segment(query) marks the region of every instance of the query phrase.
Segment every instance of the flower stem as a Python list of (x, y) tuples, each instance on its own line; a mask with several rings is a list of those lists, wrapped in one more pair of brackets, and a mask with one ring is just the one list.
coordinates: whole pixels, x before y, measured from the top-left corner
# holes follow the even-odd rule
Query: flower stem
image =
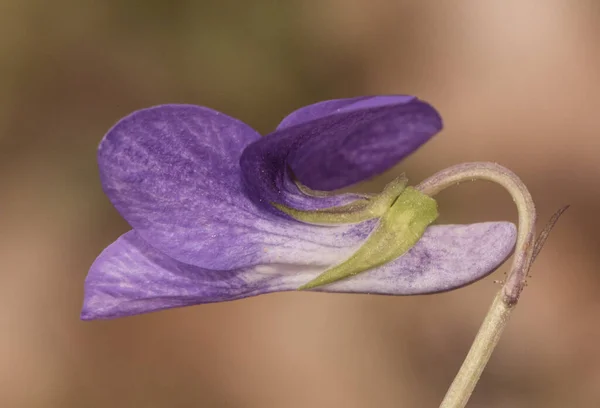
[(487, 180), (501, 185), (510, 193), (518, 209), (518, 235), (511, 269), (503, 286), (496, 296), (476, 336), (471, 348), (439, 408), (460, 408), (465, 407), (496, 345), (525, 285), (528, 272), (534, 257), (542, 247), (550, 231), (566, 207), (558, 211), (535, 243), (535, 233), (536, 209), (529, 191), (516, 174), (502, 166), (495, 163), (482, 162), (460, 164), (441, 171), (416, 186), (421, 192), (432, 196), (449, 187), (464, 181)]
[(498, 292), (488, 312), (462, 365), (446, 394), (439, 408), (452, 408), (465, 407), (490, 357), (497, 344), (515, 305), (509, 305), (504, 301), (502, 293)]
[(419, 184), (416, 188), (424, 193), (432, 196), (449, 187), (465, 181), (488, 180), (501, 185), (509, 192), (518, 209), (518, 233), (514, 256), (510, 272), (502, 289), (505, 302), (510, 305), (516, 304), (523, 288), (532, 255), (535, 233), (536, 209), (529, 191), (516, 174), (506, 168), (495, 163), (483, 162), (475, 162), (456, 165), (441, 171)]

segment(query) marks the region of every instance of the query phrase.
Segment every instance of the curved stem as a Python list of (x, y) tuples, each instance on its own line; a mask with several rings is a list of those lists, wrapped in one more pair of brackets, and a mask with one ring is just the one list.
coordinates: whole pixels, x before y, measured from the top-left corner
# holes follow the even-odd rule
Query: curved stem
[(536, 210), (530, 193), (524, 184), (517, 175), (508, 169), (498, 164), (489, 162), (473, 162), (465, 163), (450, 167), (435, 174), (418, 185), (417, 189), (426, 194), (432, 196), (449, 187), (467, 181), (485, 180), (494, 182), (505, 188), (510, 194), (517, 207), (518, 213), (518, 235), (512, 265), (510, 271), (503, 288), (503, 293), (507, 304), (515, 305), (524, 286), (526, 277), (530, 264), (535, 235)]
[(531, 195), (526, 187), (516, 174), (500, 165), (487, 162), (476, 162), (457, 165), (441, 171), (416, 186), (422, 192), (432, 196), (449, 187), (464, 181), (487, 180), (501, 185), (510, 193), (518, 209), (518, 235), (511, 269), (503, 286), (496, 296), (466, 358), (440, 406), (442, 408), (461, 408), (466, 405), (499, 339), (511, 313), (515, 306), (524, 287), (528, 271), (532, 261), (534, 246), (536, 211)]

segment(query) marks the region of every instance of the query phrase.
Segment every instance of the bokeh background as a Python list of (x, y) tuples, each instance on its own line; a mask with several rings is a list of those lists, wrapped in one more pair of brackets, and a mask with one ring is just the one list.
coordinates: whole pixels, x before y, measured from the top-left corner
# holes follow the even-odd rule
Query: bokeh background
[[(532, 279), (474, 395), (470, 407), (600, 407), (600, 213), (600, 3), (593, 0), (425, 1), (369, 0), (216, 0), (212, 1), (174, 0), (0, 0), (0, 406), (8, 408), (135, 407), (437, 407), (466, 353), (502, 277), (502, 271), (461, 291), (432, 296), (390, 298), (362, 295), (276, 294), (227, 303), (200, 306), (111, 321), (82, 322), (78, 319), (86, 270), (102, 249), (129, 228), (101, 192), (95, 160), (96, 147), (104, 132), (118, 119), (136, 109), (166, 102), (184, 102), (210, 106), (244, 120), (266, 134), (290, 110), (322, 99), (381, 93), (412, 93), (434, 104), (445, 118), (445, 131), (408, 160), (360, 189), (376, 190), (403, 170), (415, 183), (448, 165), (475, 160), (496, 161), (516, 171), (529, 186), (539, 208), (540, 226), (564, 203), (573, 205), (558, 225), (534, 267)], [(443, 223), (517, 219), (511, 199), (500, 187), (480, 182), (462, 185), (439, 196)]]

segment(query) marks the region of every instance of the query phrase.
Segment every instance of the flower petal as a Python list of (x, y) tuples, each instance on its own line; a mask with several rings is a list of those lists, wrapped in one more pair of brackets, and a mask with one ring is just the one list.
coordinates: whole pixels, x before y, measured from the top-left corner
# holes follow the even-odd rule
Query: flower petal
[(328, 292), (365, 293), (396, 295), (412, 295), (442, 292), (462, 287), (478, 280), (488, 275), (498, 268), (512, 253), (516, 241), (517, 231), (514, 224), (507, 222), (489, 222), (465, 225), (442, 225), (429, 227), (423, 236), (409, 252), (393, 261), (378, 268), (357, 275), (351, 278), (325, 286), (321, 289)]
[[(241, 165), (245, 181), (254, 197), (265, 201), (286, 204), (285, 189), (285, 180), (290, 177), (288, 166), (300, 182), (311, 189), (328, 191), (342, 188), (366, 179), (387, 170), (422, 145), (442, 128), (440, 115), (428, 104), (415, 98), (387, 96), (383, 100), (377, 97), (355, 100), (339, 109), (343, 101), (330, 101), (316, 107), (314, 112), (309, 108), (294, 114), (283, 122), (278, 130), (249, 145), (242, 154)], [(305, 122), (309, 116), (316, 119)]]
[[(170, 308), (197, 304), (231, 300), (273, 291), (294, 289), (290, 281), (284, 281), (288, 286), (281, 286), (280, 277), (273, 271), (296, 270), (298, 266), (261, 266), (223, 271), (205, 269), (179, 262), (149, 245), (136, 231), (132, 230), (123, 235), (101, 253), (91, 267), (85, 282), (85, 293), (81, 318), (85, 320), (120, 317)], [(306, 269), (323, 270), (323, 267), (306, 267)]]
[[(211, 109), (188, 105), (163, 105), (136, 112), (118, 122), (107, 134), (100, 145), (98, 156), (102, 184), (105, 192), (116, 208), (135, 230), (153, 247), (182, 262), (206, 268), (227, 270), (256, 264), (278, 262), (309, 264), (332, 261), (331, 249), (341, 247), (350, 250), (369, 234), (368, 226), (345, 226), (333, 228), (317, 228), (280, 216), (278, 211), (266, 212), (246, 196), (240, 174), (239, 159), (245, 146), (259, 138), (258, 134), (245, 124)], [(317, 202), (336, 205), (353, 196), (314, 198), (297, 194), (295, 203)], [(298, 188), (289, 181), (288, 189)]]
[(364, 96), (323, 101), (300, 108), (294, 111), (283, 119), (278, 126), (277, 130), (308, 122), (316, 119), (334, 114), (381, 106), (403, 104), (416, 99), (413, 95), (382, 95), (380, 96)]
[[(85, 296), (81, 317), (85, 320), (119, 317), (181, 306), (231, 300), (272, 292), (294, 290), (317, 276), (326, 268), (322, 266), (272, 265), (263, 265), (226, 271), (208, 270), (181, 263), (158, 251), (146, 243), (134, 230), (122, 236), (99, 256), (92, 266), (85, 283)], [(516, 228), (510, 222), (434, 226), (427, 229), (422, 239), (408, 253), (385, 265), (315, 289), (317, 291), (409, 295), (431, 293), (450, 290), (473, 282), (491, 273), (511, 254), (516, 238)]]

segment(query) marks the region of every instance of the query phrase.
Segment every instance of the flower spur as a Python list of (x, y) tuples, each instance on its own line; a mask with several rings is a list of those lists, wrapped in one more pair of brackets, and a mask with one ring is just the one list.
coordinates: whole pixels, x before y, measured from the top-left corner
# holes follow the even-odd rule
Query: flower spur
[(101, 141), (98, 154), (101, 182), (106, 195), (133, 228), (107, 247), (94, 262), (86, 279), (82, 319), (113, 318), (181, 306), (238, 299), (266, 293), (306, 288), (317, 291), (406, 295), (442, 292), (467, 285), (491, 273), (510, 255), (516, 240), (516, 227), (510, 222), (491, 222), (466, 225), (430, 225), (437, 215), (435, 202), (399, 178), (377, 196), (331, 193), (390, 169), (441, 130), (441, 118), (430, 105), (413, 97), (397, 95), (352, 98), (320, 102), (288, 114), (273, 133), (263, 137), (244, 123), (208, 108), (189, 105), (165, 105), (137, 111), (118, 122)]

